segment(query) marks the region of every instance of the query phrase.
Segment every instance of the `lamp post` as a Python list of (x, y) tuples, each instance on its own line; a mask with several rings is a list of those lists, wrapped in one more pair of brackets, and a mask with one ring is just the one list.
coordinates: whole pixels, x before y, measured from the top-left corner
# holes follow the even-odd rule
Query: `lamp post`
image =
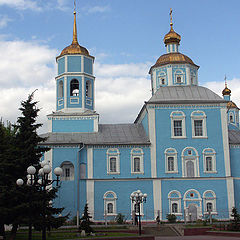
[[(56, 182), (56, 186), (58, 186), (60, 181), (60, 175), (61, 177), (63, 171), (60, 167), (56, 167), (54, 170), (54, 174), (56, 175), (57, 179), (49, 179), (49, 175), (52, 170), (50, 166), (46, 160), (45, 160), (40, 163), (41, 167), (38, 171), (38, 173), (36, 173), (37, 171), (35, 167), (30, 165), (27, 169), (27, 174), (28, 172), (26, 184), (29, 186), (36, 186), (40, 187), (40, 191), (43, 191), (43, 217), (42, 236), (42, 240), (46, 240), (46, 218), (45, 214), (46, 198), (46, 187), (51, 185), (55, 182)], [(32, 240), (32, 216), (31, 212), (32, 202), (32, 188), (31, 191), (29, 199), (29, 223), (28, 240)], [(18, 186), (22, 186), (24, 183), (23, 179), (19, 179), (15, 182)]]
[(141, 208), (140, 210), (141, 203), (146, 202), (147, 196), (147, 195), (145, 192), (144, 194), (139, 190), (135, 191), (137, 192), (131, 194), (131, 199), (133, 204), (134, 202), (136, 206), (137, 206), (139, 219), (139, 235), (141, 235), (141, 210), (140, 212)]

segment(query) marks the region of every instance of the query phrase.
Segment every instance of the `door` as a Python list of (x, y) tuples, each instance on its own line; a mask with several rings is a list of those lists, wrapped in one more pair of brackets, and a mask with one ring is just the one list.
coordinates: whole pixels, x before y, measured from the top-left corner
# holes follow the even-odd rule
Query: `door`
[(190, 204), (188, 208), (189, 220), (190, 221), (196, 221), (198, 217), (197, 213), (197, 209), (196, 205), (192, 204)]
[(187, 177), (194, 177), (195, 176), (194, 167), (194, 162), (191, 160), (190, 160), (186, 162), (186, 171), (187, 169), (186, 173)]

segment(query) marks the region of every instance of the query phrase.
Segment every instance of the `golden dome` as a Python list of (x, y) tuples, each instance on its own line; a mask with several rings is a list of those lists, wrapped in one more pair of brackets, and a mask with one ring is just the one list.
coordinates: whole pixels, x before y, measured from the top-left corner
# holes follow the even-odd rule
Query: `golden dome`
[(76, 17), (76, 13), (74, 10), (74, 18), (73, 35), (73, 39), (72, 44), (63, 49), (61, 53), (57, 58), (57, 59), (62, 56), (67, 55), (81, 54), (83, 55), (90, 56), (88, 50), (85, 48), (79, 45), (77, 38), (77, 34)]
[(226, 85), (223, 91), (222, 90), (222, 94), (223, 96), (227, 95), (231, 95), (231, 90), (229, 88), (228, 89)]
[(157, 67), (162, 66), (168, 64), (190, 64), (196, 66), (198, 68), (200, 67), (197, 65), (187, 56), (178, 52), (171, 52), (173, 53), (168, 53), (163, 55), (159, 57), (155, 64), (155, 65), (152, 66), (149, 72), (151, 72), (151, 69)]
[(174, 31), (172, 25), (173, 25), (171, 22), (171, 28), (169, 32), (165, 35), (164, 40), (165, 45), (169, 44), (170, 43), (175, 43), (179, 44), (179, 43), (181, 40), (181, 36), (177, 33)]

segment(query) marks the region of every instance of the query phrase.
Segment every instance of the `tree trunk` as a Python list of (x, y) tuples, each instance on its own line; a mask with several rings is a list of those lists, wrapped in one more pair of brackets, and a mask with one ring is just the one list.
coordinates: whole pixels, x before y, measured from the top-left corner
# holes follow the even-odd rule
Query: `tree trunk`
[(14, 223), (12, 228), (11, 233), (9, 240), (15, 240), (18, 226), (18, 224)]
[(5, 239), (5, 231), (4, 224), (2, 223), (0, 223), (0, 236), (4, 237), (2, 238)]

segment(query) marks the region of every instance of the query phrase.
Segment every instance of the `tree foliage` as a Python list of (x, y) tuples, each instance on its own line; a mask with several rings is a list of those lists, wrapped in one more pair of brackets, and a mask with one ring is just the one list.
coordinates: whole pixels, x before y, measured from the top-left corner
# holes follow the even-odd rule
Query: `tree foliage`
[(92, 223), (90, 219), (93, 218), (89, 215), (88, 210), (88, 204), (86, 203), (84, 208), (84, 212), (83, 215), (80, 219), (80, 225), (79, 229), (82, 230), (83, 230), (87, 233), (89, 234), (89, 233), (93, 232), (93, 230), (90, 225)]

